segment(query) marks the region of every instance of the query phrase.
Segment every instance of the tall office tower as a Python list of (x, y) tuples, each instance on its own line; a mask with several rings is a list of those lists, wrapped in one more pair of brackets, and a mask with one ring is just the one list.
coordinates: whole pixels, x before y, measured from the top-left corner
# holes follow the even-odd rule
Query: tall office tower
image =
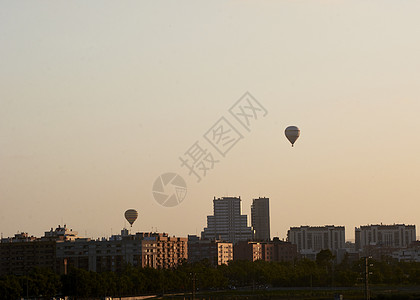
[(406, 247), (414, 241), (416, 240), (416, 230), (415, 225), (396, 224), (392, 225), (385, 225), (379, 224), (377, 225), (370, 225), (362, 226), (359, 228), (355, 228), (355, 240), (356, 250), (363, 250), (367, 246), (372, 246), (399, 247)]
[(207, 226), (202, 233), (202, 239), (217, 240), (223, 240), (229, 242), (235, 243), (239, 241), (246, 241), (252, 239), (252, 228), (247, 226), (247, 215), (241, 215), (241, 201), (240, 197), (223, 197), (218, 199), (214, 198), (213, 202), (214, 208), (214, 216), (207, 216)]
[(251, 206), (251, 222), (252, 228), (254, 232), (254, 241), (270, 241), (270, 226), (269, 203), (269, 198), (259, 198), (257, 199), (253, 199), (253, 202)]

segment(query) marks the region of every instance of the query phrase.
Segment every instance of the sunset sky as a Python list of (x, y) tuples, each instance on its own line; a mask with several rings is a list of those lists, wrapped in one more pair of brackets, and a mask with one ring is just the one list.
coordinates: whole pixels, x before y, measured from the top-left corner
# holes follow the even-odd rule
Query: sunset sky
[[(346, 239), (354, 239), (354, 227), (362, 225), (402, 223), (420, 225), (420, 1), (334, 1), (330, 0), (286, 1), (152, 1), (0, 1), (0, 230), (5, 238), (21, 231), (37, 236), (63, 223), (83, 236), (98, 237), (119, 233), (125, 225), (124, 211), (132, 207), (140, 212), (132, 231), (156, 230), (179, 236), (200, 233), (206, 225), (206, 216), (213, 213), (213, 197), (241, 196), (243, 213), (249, 215), (252, 198), (270, 197), (271, 235), (285, 238), (290, 226), (334, 224), (346, 226)], [(166, 172), (175, 172), (185, 179), (188, 191), (185, 200), (175, 207), (163, 207), (153, 199), (152, 186), (157, 177)], [(223, 158), (202, 137), (221, 117), (227, 118), (243, 137)], [(197, 141), (219, 160), (199, 183), (181, 164), (180, 158)], [(247, 91), (268, 111), (252, 122), (252, 128), (247, 132), (228, 111)], [(302, 132), (293, 149), (284, 135), (284, 128), (295, 124)]]

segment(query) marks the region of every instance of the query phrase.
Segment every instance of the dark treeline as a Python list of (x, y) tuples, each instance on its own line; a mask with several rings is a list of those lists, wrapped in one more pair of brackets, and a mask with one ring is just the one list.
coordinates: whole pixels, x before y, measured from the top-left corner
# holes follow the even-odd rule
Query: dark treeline
[[(34, 269), (28, 275), (22, 276), (8, 275), (0, 278), (0, 295), (2, 299), (17, 299), (21, 297), (40, 297), (49, 298), (59, 295), (65, 295), (77, 297), (98, 297), (107, 296), (116, 297), (146, 294), (157, 294), (177, 292), (191, 292), (194, 286), (201, 290), (226, 289), (240, 287), (310, 287), (349, 287), (363, 284), (363, 274), (364, 260), (352, 263), (345, 259), (339, 264), (334, 264), (332, 253), (326, 250), (320, 252), (315, 261), (305, 259), (296, 261), (292, 263), (283, 263), (259, 261), (254, 262), (242, 261), (234, 261), (227, 265), (213, 267), (206, 261), (192, 264), (185, 263), (173, 269), (163, 269), (139, 268), (128, 265), (123, 272), (109, 272), (99, 273), (78, 269), (71, 269), (67, 275), (58, 275), (50, 270), (40, 269)], [(393, 260), (371, 261), (371, 273), (369, 280), (371, 284), (396, 285), (420, 285), (420, 263), (397, 262)]]

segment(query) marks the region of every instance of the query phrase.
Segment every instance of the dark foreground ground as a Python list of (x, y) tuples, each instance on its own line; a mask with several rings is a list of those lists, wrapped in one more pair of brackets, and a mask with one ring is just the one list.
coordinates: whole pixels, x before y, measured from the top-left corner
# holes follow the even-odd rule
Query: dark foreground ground
[[(365, 299), (365, 292), (362, 286), (358, 288), (290, 288), (268, 289), (247, 289), (223, 291), (217, 291), (197, 292), (194, 299), (266, 299), (309, 299), (313, 300), (336, 299)], [(420, 286), (402, 287), (390, 287), (383, 286), (379, 287), (372, 287), (370, 290), (370, 299), (374, 300), (379, 299), (420, 299)], [(167, 295), (155, 297), (155, 299), (192, 299), (192, 293), (180, 293), (173, 295)]]

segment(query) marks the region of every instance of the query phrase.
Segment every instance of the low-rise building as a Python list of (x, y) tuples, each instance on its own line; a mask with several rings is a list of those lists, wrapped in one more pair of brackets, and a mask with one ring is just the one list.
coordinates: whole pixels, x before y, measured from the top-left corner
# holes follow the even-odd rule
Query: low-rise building
[(52, 227), (50, 231), (45, 233), (41, 238), (30, 236), (24, 232), (16, 234), (11, 238), (2, 238), (0, 245), (0, 275), (5, 275), (10, 274), (21, 275), (26, 274), (34, 268), (48, 268), (56, 272), (57, 268), (56, 241), (61, 240), (77, 240), (77, 232), (74, 232), (65, 225), (61, 228), (60, 224), (54, 231)]
[(207, 259), (211, 264), (215, 265), (219, 265), (228, 264), (229, 261), (233, 260), (233, 244), (229, 242), (220, 241), (216, 240), (200, 240), (197, 236), (191, 235), (188, 238), (188, 262), (196, 262), (201, 261)]
[(28, 235), (24, 233), (19, 235), (18, 239), (11, 238), (8, 242), (4, 238), (0, 244), (0, 276), (9, 274), (22, 275), (28, 274), (33, 268), (48, 268), (55, 271), (56, 267), (56, 248), (55, 241), (42, 241), (39, 239), (33, 239), (29, 238), (27, 241), (22, 240), (22, 236)]
[(298, 254), (296, 245), (275, 238), (270, 242), (248, 242), (244, 241), (236, 243), (234, 246), (234, 260), (243, 260), (254, 261), (259, 260), (279, 262), (293, 261), (298, 258)]
[(244, 260), (253, 261), (262, 260), (263, 258), (263, 247), (262, 243), (258, 242), (241, 241), (234, 244), (234, 260)]
[(187, 260), (188, 256), (187, 238), (169, 236), (165, 233), (143, 233), (129, 234), (126, 229), (122, 230), (121, 235), (115, 235), (108, 239), (103, 238), (96, 240), (78, 237), (77, 233), (66, 227), (59, 226), (56, 230), (51, 229), (41, 238), (30, 236), (26, 233), (21, 233), (12, 238), (2, 238), (0, 245), (0, 275), (13, 274), (26, 274), (36, 267), (49, 268), (61, 274), (66, 274), (70, 266), (96, 272), (111, 271), (122, 271), (127, 264), (135, 266), (157, 268), (171, 268)]
[(409, 247), (409, 248), (397, 250), (398, 251), (393, 252), (391, 256), (395, 259), (399, 261), (410, 262), (420, 262), (420, 247)]
[(283, 241), (278, 238), (274, 238), (272, 242), (274, 246), (273, 257), (273, 261), (282, 262), (290, 262), (300, 257), (296, 245), (289, 242)]
[(187, 238), (175, 237), (171, 237), (164, 233), (144, 233), (128, 234), (127, 230), (122, 230), (122, 234), (118, 236), (114, 235), (109, 240), (103, 239), (94, 241), (87, 239), (80, 239), (72, 241), (57, 241), (57, 260), (59, 261), (60, 273), (65, 273), (67, 268), (71, 266), (97, 272), (110, 271), (121, 271), (128, 264), (135, 266), (158, 268), (171, 268), (187, 260)]

